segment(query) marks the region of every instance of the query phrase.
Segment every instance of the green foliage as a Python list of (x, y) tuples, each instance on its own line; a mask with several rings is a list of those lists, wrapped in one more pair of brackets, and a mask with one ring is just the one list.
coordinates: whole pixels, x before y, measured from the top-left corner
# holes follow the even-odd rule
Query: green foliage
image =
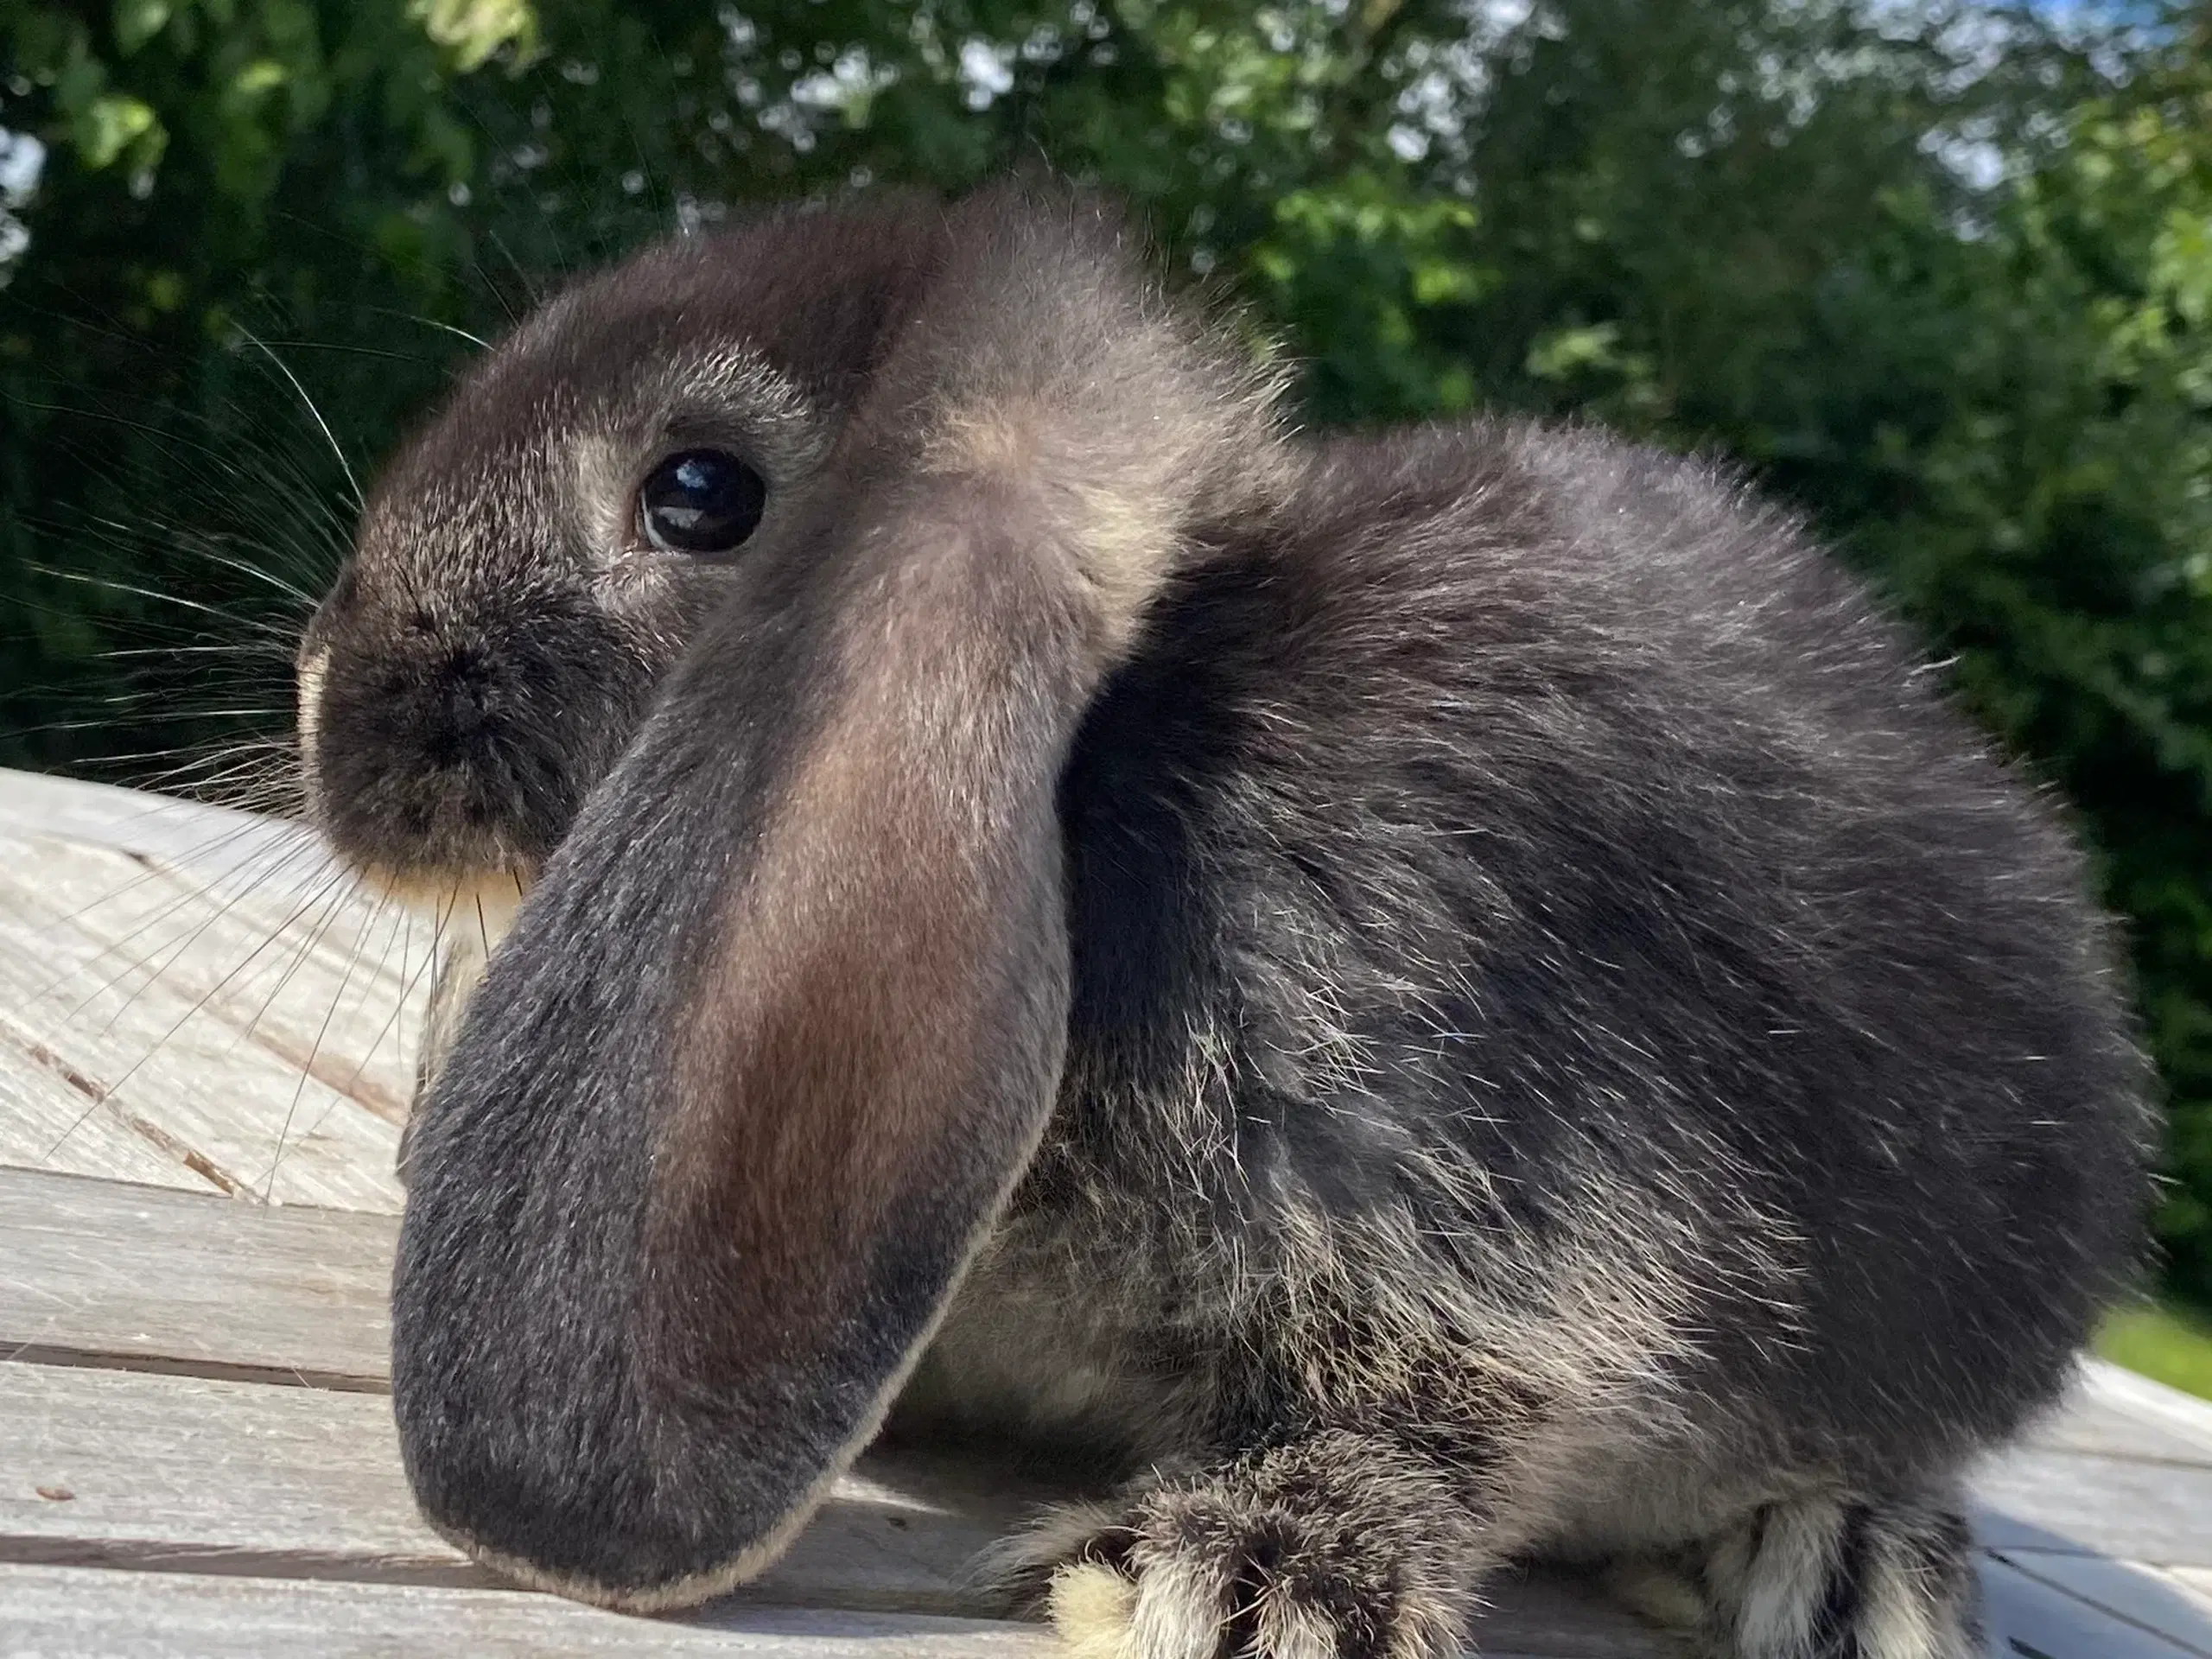
[(2185, 1309), (2146, 1306), (2125, 1307), (2113, 1313), (2107, 1319), (2094, 1344), (2099, 1354), (2109, 1361), (2202, 1398), (2212, 1400), (2212, 1324)]
[(874, 181), (951, 188), (1040, 162), (1129, 198), (1182, 277), (1243, 302), (1252, 334), (1294, 353), (1307, 412), (1325, 423), (1421, 418), (1486, 406), (1605, 420), (1663, 443), (1719, 450), (1801, 505), (1928, 632), (1991, 731), (2075, 803), (2127, 937), (2171, 1108), (2173, 1187), (2160, 1219), (2174, 1285), (2212, 1300), (2212, 41), (2202, 12), (2056, 41), (2022, 15), (1981, 9), (1859, 11), (1842, 0), (1548, 0), (1517, 22), (1448, 0), (120, 0), (107, 8), (0, 0), (0, 128), (35, 133), (49, 151), (35, 197), (10, 205), (32, 240), (0, 267), (0, 760), (73, 767), (251, 734), (283, 700), (285, 613), (318, 588), (343, 546), (350, 486), (334, 454), (379, 456), (466, 354), (560, 276), (674, 226), (705, 227), (761, 202)]
[(1895, 505), (1861, 522), (1860, 538), (1916, 614), (1957, 651), (1962, 690), (2012, 747), (2037, 758), (2076, 804), (2103, 856), (2107, 896), (2128, 917), (2149, 1036), (2171, 1095), (2173, 1188), (2160, 1219), (2177, 1281), (2201, 1296), (2212, 1290), (2212, 68), (2202, 64), (2151, 98), (2096, 101), (2075, 112), (2063, 152), (2021, 188), (1984, 240), (1923, 274), (1906, 294), (1929, 320), (1919, 389), (1942, 400), (1941, 417), (1894, 418), (1879, 432)]

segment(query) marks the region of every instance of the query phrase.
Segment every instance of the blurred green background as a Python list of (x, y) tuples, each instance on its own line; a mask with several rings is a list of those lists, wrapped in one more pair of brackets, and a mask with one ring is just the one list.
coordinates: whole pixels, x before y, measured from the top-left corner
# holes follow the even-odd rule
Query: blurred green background
[(73, 5), (0, 2), (0, 761), (258, 799), (260, 743), (286, 721), (288, 634), (343, 550), (353, 488), (462, 359), (558, 277), (661, 232), (710, 226), (758, 202), (891, 180), (955, 189), (1015, 165), (1043, 162), (1133, 200), (1181, 277), (1238, 297), (1291, 354), (1313, 422), (1393, 422), (1489, 406), (1605, 421), (1669, 445), (1725, 452), (1804, 510), (1918, 624), (1994, 737), (2075, 802), (2128, 935), (2172, 1124), (2159, 1230), (2169, 1292), (2212, 1306), (2212, 6), (2042, 10), (1822, 0), (129, 0)]

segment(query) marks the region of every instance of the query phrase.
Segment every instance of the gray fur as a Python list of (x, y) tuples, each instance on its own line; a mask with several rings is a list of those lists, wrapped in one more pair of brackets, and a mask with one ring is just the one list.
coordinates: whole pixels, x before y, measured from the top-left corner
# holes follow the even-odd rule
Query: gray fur
[[(613, 879), (690, 917), (747, 842), (686, 795), (666, 756), (717, 753), (787, 711), (715, 702), (739, 645), (771, 639), (760, 582), (618, 555), (621, 480), (677, 425), (754, 443), (797, 547), (825, 560), (879, 374), (932, 340), (994, 341), (868, 454), (894, 480), (1000, 467), (1040, 484), (1044, 540), (1079, 549), (1085, 692), (1056, 791), (1068, 938), (1065, 1063), (1042, 1141), (950, 1291), (891, 1428), (1078, 1447), (1128, 1482), (1115, 1501), (1048, 1519), (1001, 1565), (1087, 1655), (1138, 1659), (1445, 1654), (1494, 1564), (1534, 1553), (1612, 1563), (1726, 1659), (1961, 1659), (1974, 1639), (1960, 1474), (2060, 1393), (2096, 1313), (2132, 1267), (2145, 1195), (2145, 1084), (2108, 937), (2056, 806), (1987, 752), (1901, 634), (1790, 519), (1717, 470), (1585, 432), (1491, 422), (1364, 437), (1291, 437), (1266, 416), (1267, 393), (1066, 207), (1002, 192), (945, 213), (912, 203), (784, 219), (666, 251), (562, 297), (480, 369), (378, 493), (353, 567), (308, 641), (322, 676), (309, 747), (333, 839), (361, 864), (440, 881), (548, 867), (430, 1103), (401, 1277), (399, 1341), (558, 1365), (425, 1287), (502, 1271), (438, 1219), (531, 1178), (471, 1151), (519, 1058), (520, 1007), (541, 1007), (529, 1075), (582, 1145), (614, 1113), (562, 1082), (589, 1075), (643, 1111), (667, 1076), (545, 1025), (540, 986), (573, 982), (624, 1020), (643, 941), (594, 932), (593, 896)], [(522, 637), (537, 614), (586, 654), (539, 686), (493, 672), (478, 759), (432, 766), (372, 697), (410, 674), (415, 709), (452, 701), (390, 618), (429, 610), (437, 645)], [(618, 1581), (550, 1530), (473, 1542), (578, 1592), (636, 1603), (702, 1580), (692, 1556)], [(426, 1403), (402, 1382), (402, 1426), (425, 1503), (456, 1505)], [(624, 1317), (613, 1290), (531, 1280), (570, 1325)], [(1020, 270), (1058, 299), (991, 276), (994, 243), (1058, 251)], [(599, 1215), (605, 1194), (532, 1186), (546, 1214)], [(617, 849), (650, 830), (658, 862), (622, 871)], [(563, 1527), (620, 1529), (588, 1495)], [(1090, 345), (1046, 352), (1039, 319)]]

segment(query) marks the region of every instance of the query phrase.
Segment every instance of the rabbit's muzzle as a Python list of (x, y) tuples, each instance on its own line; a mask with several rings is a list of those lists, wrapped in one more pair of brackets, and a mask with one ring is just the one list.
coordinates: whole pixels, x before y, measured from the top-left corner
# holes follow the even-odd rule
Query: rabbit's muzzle
[(310, 813), (332, 847), (347, 862), (401, 888), (450, 889), (489, 874), (525, 875), (541, 864), (566, 832), (585, 793), (614, 760), (650, 691), (649, 675), (612, 623), (586, 605), (541, 607), (532, 613), (497, 618), (445, 616), (427, 607), (311, 627), (301, 655), (299, 726), (302, 767)]

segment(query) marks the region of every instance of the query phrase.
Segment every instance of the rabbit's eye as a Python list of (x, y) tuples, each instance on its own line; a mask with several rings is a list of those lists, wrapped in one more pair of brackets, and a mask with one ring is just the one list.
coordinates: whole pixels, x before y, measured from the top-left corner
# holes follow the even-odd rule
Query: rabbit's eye
[(760, 474), (735, 457), (718, 450), (696, 449), (672, 454), (659, 463), (639, 486), (637, 508), (638, 531), (652, 546), (665, 550), (708, 555), (730, 552), (747, 539), (758, 526), (766, 505), (766, 486)]

